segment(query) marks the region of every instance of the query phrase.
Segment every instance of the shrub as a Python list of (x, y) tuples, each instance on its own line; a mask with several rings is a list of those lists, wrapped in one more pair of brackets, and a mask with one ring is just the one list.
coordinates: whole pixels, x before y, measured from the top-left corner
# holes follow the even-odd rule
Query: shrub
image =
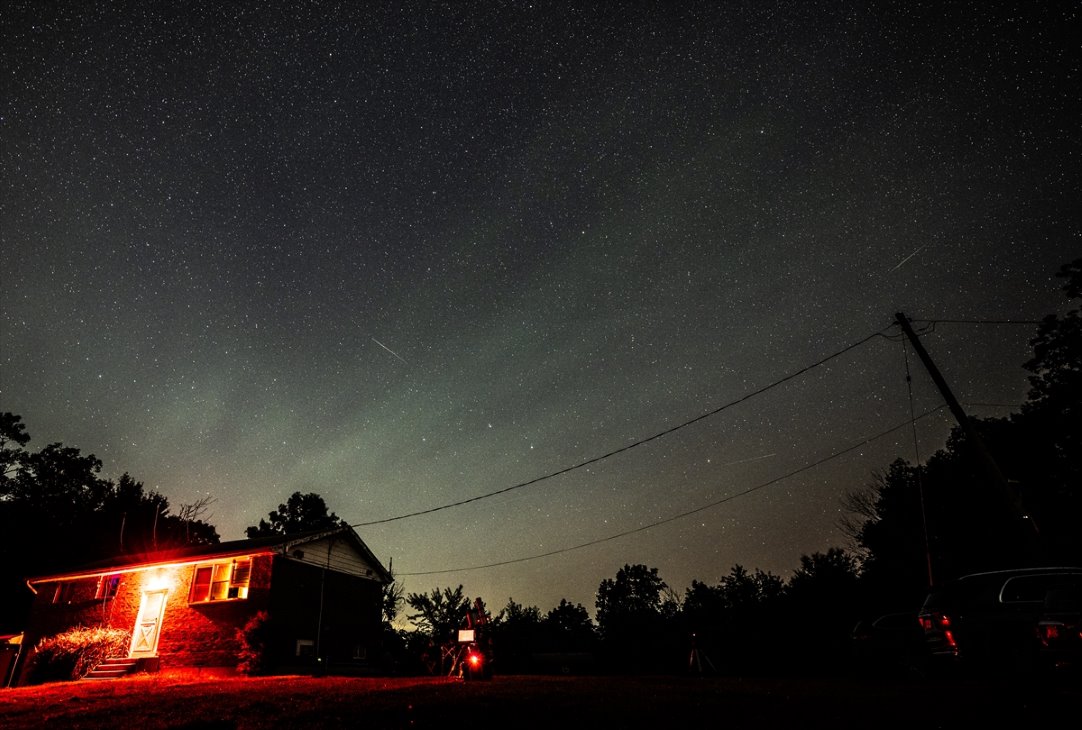
[(131, 632), (114, 628), (102, 628), (77, 627), (56, 635), (44, 638), (38, 643), (30, 660), (27, 676), (28, 683), (37, 683), (78, 679), (84, 676), (95, 666), (110, 656), (125, 655), (131, 640)]
[(269, 616), (266, 611), (259, 611), (248, 620), (243, 628), (237, 631), (237, 638), (240, 644), (238, 671), (244, 674), (253, 675), (267, 673), (270, 668), (269, 646), (271, 638), (271, 626)]

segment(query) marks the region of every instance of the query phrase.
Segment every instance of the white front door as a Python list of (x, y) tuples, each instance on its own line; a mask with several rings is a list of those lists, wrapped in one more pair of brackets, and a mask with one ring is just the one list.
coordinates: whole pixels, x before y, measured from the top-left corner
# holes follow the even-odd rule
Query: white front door
[(133, 631), (132, 641), (129, 653), (129, 657), (156, 657), (162, 619), (164, 614), (168, 590), (164, 589), (143, 592), (138, 615)]

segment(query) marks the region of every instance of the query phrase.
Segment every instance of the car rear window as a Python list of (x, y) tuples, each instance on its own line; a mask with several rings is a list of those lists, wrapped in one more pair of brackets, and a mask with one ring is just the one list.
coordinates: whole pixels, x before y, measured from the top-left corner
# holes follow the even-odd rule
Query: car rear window
[(1043, 603), (1050, 590), (1069, 585), (1074, 582), (1078, 581), (1082, 574), (1047, 574), (1045, 575), (1021, 576), (1008, 579), (1004, 584), (1000, 594), (1000, 602), (1005, 603)]

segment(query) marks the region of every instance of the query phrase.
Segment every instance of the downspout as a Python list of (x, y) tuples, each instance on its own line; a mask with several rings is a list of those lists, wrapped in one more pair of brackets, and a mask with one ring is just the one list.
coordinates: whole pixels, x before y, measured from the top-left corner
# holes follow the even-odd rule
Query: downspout
[(326, 566), (322, 567), (319, 609), (317, 620), (316, 645), (316, 650), (317, 672), (321, 672), (323, 660), (321, 649), (322, 624), (324, 605), (326, 574), (330, 564), (333, 545), (333, 538), (328, 544)]
[[(27, 633), (25, 629), (21, 633), (19, 648), (13, 661), (8, 674), (0, 683), (1, 688), (14, 687), (17, 679), (20, 675), (25, 658)], [(35, 596), (38, 592), (31, 582), (31, 579), (26, 579), (25, 583)]]
[(17, 673), (20, 668), (20, 663), (23, 653), (25, 641), (25, 631), (20, 635), (18, 647), (15, 652), (15, 655), (5, 677), (0, 677), (0, 688), (4, 688), (13, 687)]

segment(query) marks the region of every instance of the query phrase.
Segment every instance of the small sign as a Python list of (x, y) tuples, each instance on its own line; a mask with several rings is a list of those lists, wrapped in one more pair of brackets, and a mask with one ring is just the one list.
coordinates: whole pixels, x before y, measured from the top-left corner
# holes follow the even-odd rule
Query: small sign
[(458, 630), (458, 643), (469, 643), (474, 642), (475, 638), (475, 633), (473, 629), (467, 629), (463, 630)]

